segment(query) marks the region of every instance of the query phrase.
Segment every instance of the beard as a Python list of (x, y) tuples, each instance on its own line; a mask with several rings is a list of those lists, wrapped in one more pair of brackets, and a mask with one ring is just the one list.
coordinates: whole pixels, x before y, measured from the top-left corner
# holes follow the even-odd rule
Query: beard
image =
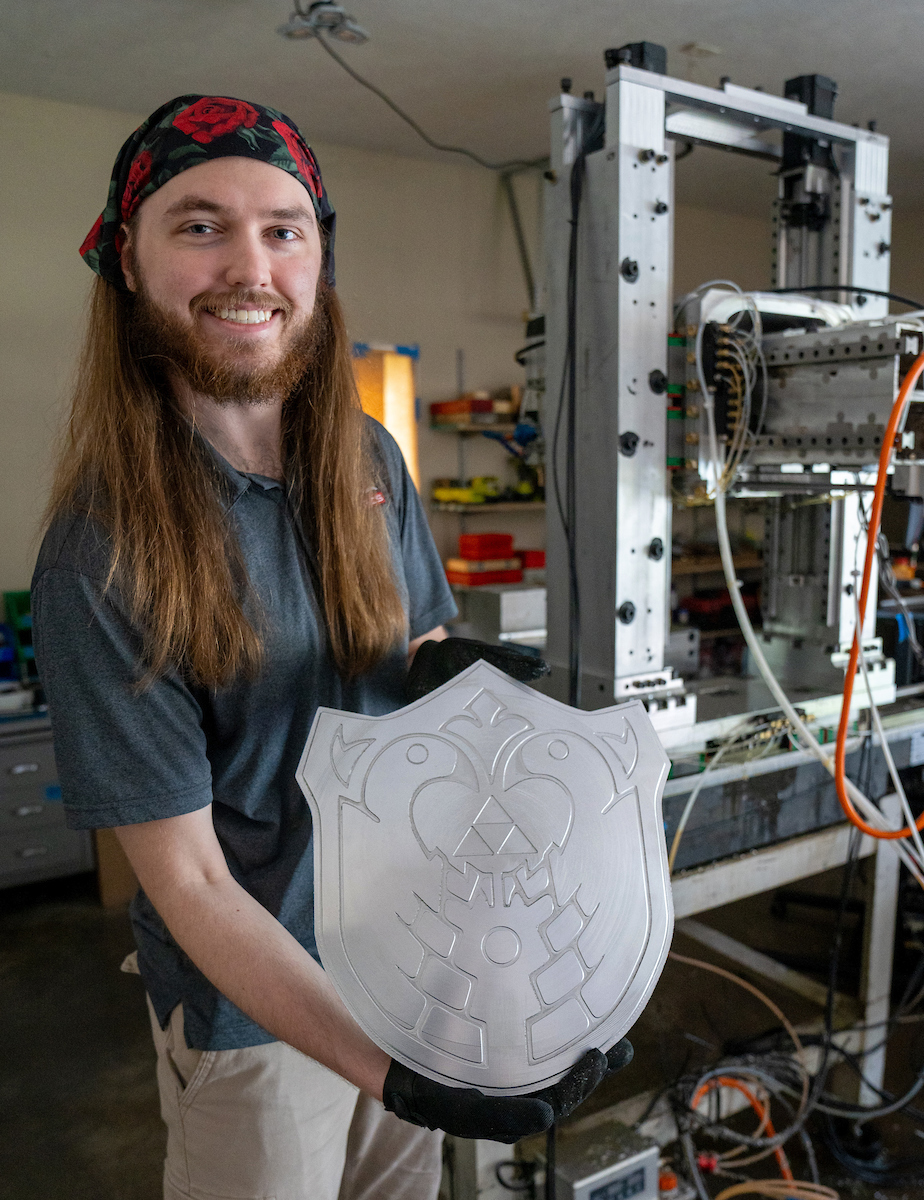
[[(156, 304), (142, 282), (134, 298), (130, 335), (136, 358), (147, 361), (168, 383), (178, 377), (195, 392), (225, 405), (258, 406), (289, 397), (312, 361), (329, 328), (324, 300), (324, 283), (320, 283), (311, 315), (293, 324), (291, 304), (283, 298), (269, 293), (243, 290), (223, 294), (201, 293), (189, 303), (194, 322), (190, 326)], [(229, 341), (222, 349), (203, 338), (195, 322), (200, 312), (239, 308), (249, 304), (280, 310), (287, 327), (271, 361), (265, 361), (265, 350), (244, 338)]]

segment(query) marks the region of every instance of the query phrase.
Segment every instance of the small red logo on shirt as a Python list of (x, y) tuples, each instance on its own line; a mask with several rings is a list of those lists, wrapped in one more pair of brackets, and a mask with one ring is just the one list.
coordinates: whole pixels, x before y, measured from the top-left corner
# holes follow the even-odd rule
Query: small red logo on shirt
[(371, 505), (384, 505), (386, 502), (386, 495), (379, 489), (370, 489), (369, 494), (369, 500)]

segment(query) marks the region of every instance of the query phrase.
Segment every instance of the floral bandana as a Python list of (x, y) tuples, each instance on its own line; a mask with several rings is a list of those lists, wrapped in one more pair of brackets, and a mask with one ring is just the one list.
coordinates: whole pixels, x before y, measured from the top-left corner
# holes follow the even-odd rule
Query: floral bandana
[(310, 194), (318, 221), (326, 235), (325, 272), (328, 283), (334, 285), (334, 245), (335, 215), (324, 189), (317, 161), (297, 127), (284, 114), (269, 108), (228, 97), (185, 95), (172, 100), (157, 110), (124, 142), (114, 165), (106, 206), (81, 246), (80, 253), (92, 270), (122, 290), (126, 290), (120, 256), (123, 241), (122, 224), (131, 218), (142, 201), (182, 171), (218, 157), (244, 157), (266, 162), (295, 176)]

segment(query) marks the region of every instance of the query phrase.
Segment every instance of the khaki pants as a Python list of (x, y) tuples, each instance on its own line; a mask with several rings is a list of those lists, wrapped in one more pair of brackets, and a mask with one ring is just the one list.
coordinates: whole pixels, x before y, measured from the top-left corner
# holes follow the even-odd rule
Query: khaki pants
[(182, 1006), (177, 1007), (163, 1032), (148, 1000), (155, 1046), (162, 1116), (169, 1130), (164, 1179), (164, 1200), (435, 1200), (440, 1185), (442, 1134), (404, 1123), (337, 1075), (282, 1042), (221, 1052), (188, 1049), (183, 1034)]

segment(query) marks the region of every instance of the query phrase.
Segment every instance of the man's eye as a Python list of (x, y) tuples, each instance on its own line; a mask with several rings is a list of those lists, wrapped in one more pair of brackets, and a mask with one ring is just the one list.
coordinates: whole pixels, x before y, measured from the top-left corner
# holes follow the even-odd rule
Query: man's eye
[(211, 233), (215, 231), (213, 227), (206, 223), (194, 223), (187, 227), (186, 231), (195, 234)]
[(296, 240), (298, 236), (296, 232), (290, 229), (283, 228), (279, 228), (272, 231), (272, 235), (275, 239), (287, 241)]

